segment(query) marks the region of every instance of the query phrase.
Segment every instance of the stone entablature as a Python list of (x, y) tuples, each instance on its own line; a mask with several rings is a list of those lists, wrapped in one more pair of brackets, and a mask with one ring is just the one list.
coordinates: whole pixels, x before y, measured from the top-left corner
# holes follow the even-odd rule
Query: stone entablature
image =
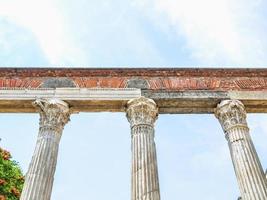
[(238, 90), (236, 91), (263, 90), (267, 90), (267, 69), (220, 69), (198, 68), (152, 68), (148, 69), (140, 68), (113, 68), (102, 68), (104, 69), (96, 68), (0, 68), (0, 87), (33, 88), (45, 88), (68, 87), (91, 88), (127, 88), (131, 87), (152, 90), (169, 90), (173, 91), (194, 90), (221, 91)]

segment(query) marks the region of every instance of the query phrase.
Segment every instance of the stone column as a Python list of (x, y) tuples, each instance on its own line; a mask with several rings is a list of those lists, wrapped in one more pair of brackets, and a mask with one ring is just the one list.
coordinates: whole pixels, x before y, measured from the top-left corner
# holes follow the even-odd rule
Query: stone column
[(155, 102), (151, 99), (141, 97), (136, 99), (130, 100), (127, 104), (126, 115), (131, 126), (132, 158), (132, 163), (131, 198), (133, 200), (160, 200), (160, 196), (158, 174), (156, 153), (156, 149), (154, 139), (154, 124), (157, 118), (158, 114), (158, 109)]
[(35, 100), (34, 105), (39, 109), (40, 115), (40, 124), (36, 147), (27, 173), (25, 182), (20, 200), (50, 200), (52, 189), (53, 182), (57, 159), (59, 144), (62, 133), (64, 126), (69, 120), (69, 116), (70, 114), (68, 104), (60, 100), (56, 99), (49, 99), (47, 100)]
[(229, 147), (237, 179), (241, 193), (242, 200), (263, 200), (267, 199), (267, 182), (264, 173), (263, 169), (260, 162), (256, 151), (249, 133), (249, 129), (247, 125), (246, 118), (246, 112), (244, 106), (240, 101), (236, 100), (223, 100), (217, 107), (215, 111), (215, 115), (219, 120), (224, 131)]

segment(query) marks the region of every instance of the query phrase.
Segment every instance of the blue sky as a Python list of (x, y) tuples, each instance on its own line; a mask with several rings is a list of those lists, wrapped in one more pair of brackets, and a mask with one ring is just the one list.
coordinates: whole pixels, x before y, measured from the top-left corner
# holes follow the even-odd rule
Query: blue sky
[[(32, 66), (37, 67), (60, 66), (83, 67), (207, 67), (266, 67), (267, 37), (266, 2), (261, 0), (204, 0), (200, 1), (194, 0), (109, 0), (105, 1), (81, 0), (74, 1), (52, 0), (41, 1), (27, 0), (0, 0), (0, 66)], [(52, 200), (87, 199), (99, 200), (103, 199), (118, 200), (130, 199), (130, 129), (124, 113), (79, 113), (71, 116), (71, 122), (66, 125), (61, 142)], [(161, 193), (162, 199), (170, 200), (181, 199), (219, 200), (236, 199), (239, 194), (226, 140), (219, 124), (213, 115), (160, 115), (156, 125), (156, 137)], [(1, 114), (0, 136), (2, 140), (0, 145), (10, 150), (25, 172), (31, 159), (38, 131), (38, 114)], [(264, 168), (267, 168), (267, 140), (266, 115), (249, 114), (248, 121), (253, 139)]]

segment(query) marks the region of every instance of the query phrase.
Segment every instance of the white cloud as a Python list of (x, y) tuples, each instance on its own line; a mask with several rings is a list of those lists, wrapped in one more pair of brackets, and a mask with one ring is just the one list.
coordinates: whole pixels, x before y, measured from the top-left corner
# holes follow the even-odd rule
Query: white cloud
[(2, 1), (0, 0), (1, 5), (0, 8), (0, 16), (5, 18), (18, 25), (23, 27), (32, 32), (37, 39), (42, 49), (52, 65), (69, 64), (82, 63), (84, 59), (82, 52), (77, 47), (72, 40), (71, 36), (68, 32), (66, 25), (66, 21), (61, 14), (60, 10), (55, 1), (50, 0), (42, 1), (29, 0), (19, 1), (21, 0)]
[[(177, 33), (177, 37), (183, 36), (186, 40), (187, 46), (192, 52), (192, 56), (196, 58), (201, 62), (209, 64), (225, 63), (247, 65), (263, 65), (267, 61), (264, 55), (267, 49), (267, 42), (264, 35), (264, 31), (261, 27), (264, 22), (264, 17), (260, 15), (260, 9), (262, 1), (236, 0), (155, 0), (145, 0), (147, 1), (136, 0), (139, 7), (143, 8), (145, 12), (149, 11), (149, 12), (157, 23), (167, 23), (161, 19), (166, 18), (168, 23), (172, 28), (174, 27)], [(162, 27), (167, 25), (158, 25)]]

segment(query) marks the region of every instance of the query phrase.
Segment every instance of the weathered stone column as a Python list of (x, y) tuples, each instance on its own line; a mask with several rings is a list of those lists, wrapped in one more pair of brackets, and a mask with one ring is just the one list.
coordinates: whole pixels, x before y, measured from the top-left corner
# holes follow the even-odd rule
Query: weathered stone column
[(131, 126), (132, 150), (132, 168), (131, 193), (132, 191), (131, 198), (133, 200), (160, 200), (160, 195), (157, 164), (156, 151), (154, 139), (154, 124), (157, 118), (158, 114), (158, 109), (155, 102), (151, 99), (141, 97), (136, 99), (131, 100), (127, 103), (127, 107), (126, 114)]
[(20, 200), (50, 200), (52, 189), (53, 182), (57, 159), (59, 144), (62, 132), (64, 126), (69, 120), (69, 116), (70, 114), (68, 104), (60, 100), (56, 99), (49, 99), (47, 100), (35, 100), (34, 105), (39, 109), (40, 115), (40, 125), (38, 137), (37, 142), (33, 156), (27, 173), (25, 182)]
[(246, 118), (246, 112), (244, 106), (240, 101), (236, 100), (223, 100), (217, 107), (215, 111), (215, 115), (219, 120), (224, 131), (229, 147), (237, 179), (241, 193), (242, 200), (263, 200), (267, 199), (267, 182), (264, 173), (263, 169), (260, 162), (256, 151), (249, 133), (249, 129), (247, 125)]

